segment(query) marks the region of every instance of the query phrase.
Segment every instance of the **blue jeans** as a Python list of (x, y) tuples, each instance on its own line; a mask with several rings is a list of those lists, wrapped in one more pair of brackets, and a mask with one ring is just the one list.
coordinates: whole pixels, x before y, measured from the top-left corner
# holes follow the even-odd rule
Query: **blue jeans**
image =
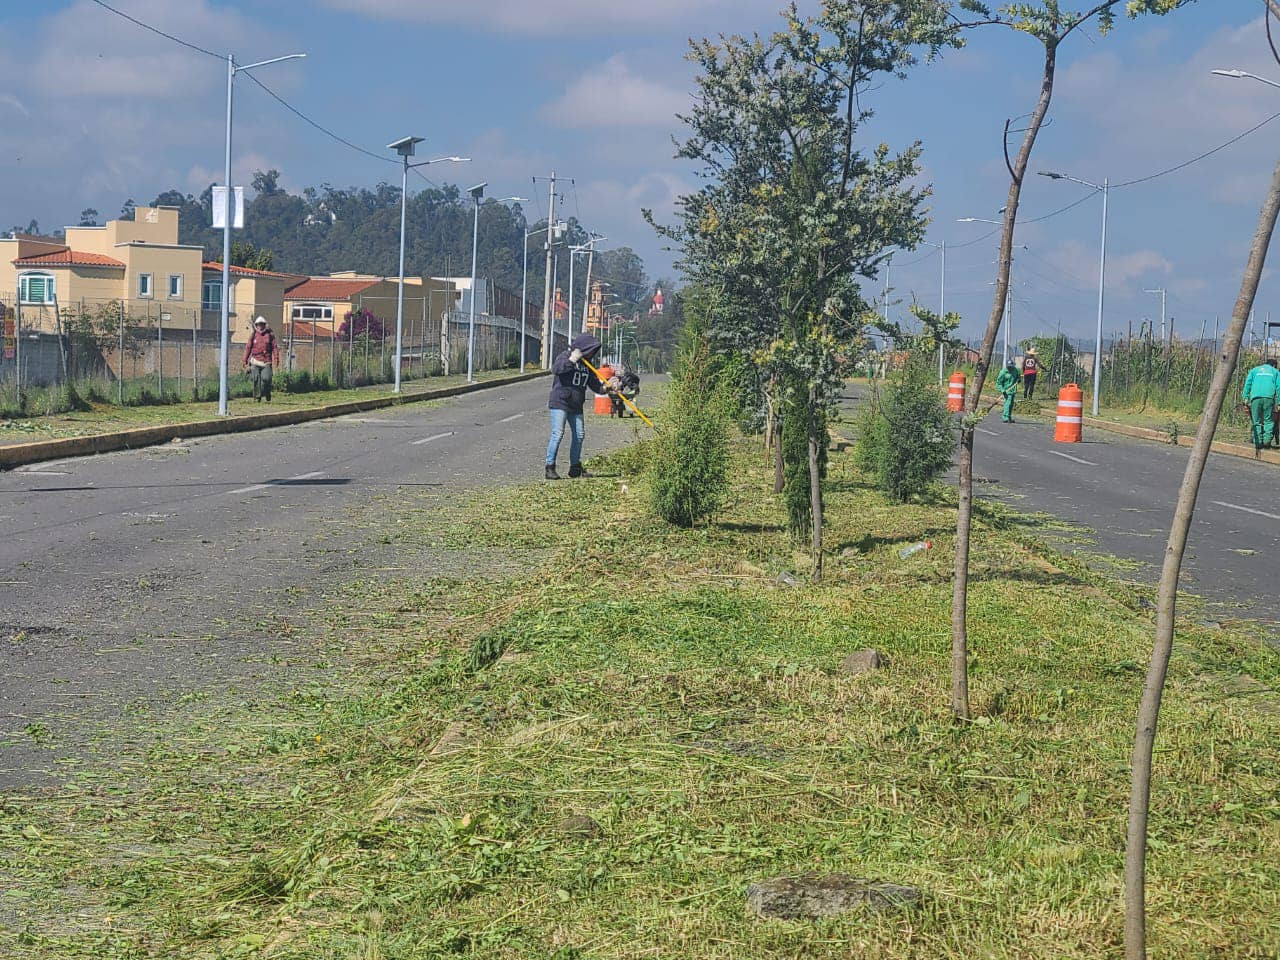
[(580, 464), (583, 441), (585, 433), (585, 418), (582, 412), (574, 413), (554, 408), (550, 411), (550, 435), (546, 458), (546, 465), (555, 465), (559, 449), (567, 424), (571, 430), (570, 461), (571, 465)]

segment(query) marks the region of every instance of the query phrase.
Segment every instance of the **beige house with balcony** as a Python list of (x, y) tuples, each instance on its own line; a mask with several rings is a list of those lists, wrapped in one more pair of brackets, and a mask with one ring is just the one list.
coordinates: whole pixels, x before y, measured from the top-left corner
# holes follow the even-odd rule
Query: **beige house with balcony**
[[(51, 332), (56, 329), (55, 307), (74, 310), (122, 303), (133, 324), (168, 327), (216, 335), (221, 307), (221, 264), (204, 261), (202, 246), (179, 244), (178, 210), (170, 207), (135, 207), (134, 220), (113, 220), (100, 227), (67, 227), (64, 241), (25, 237), (0, 239), (0, 303), (19, 306), (23, 328)], [(232, 267), (232, 337), (245, 342), (255, 316), (263, 315), (278, 329), (284, 325), (283, 300), (285, 290), (305, 278), (299, 276)]]

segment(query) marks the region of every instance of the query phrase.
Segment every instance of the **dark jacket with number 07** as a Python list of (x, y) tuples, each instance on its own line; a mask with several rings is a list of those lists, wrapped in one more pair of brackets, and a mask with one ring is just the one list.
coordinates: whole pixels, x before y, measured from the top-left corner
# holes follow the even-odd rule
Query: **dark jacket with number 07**
[(581, 362), (573, 362), (570, 358), (571, 350), (580, 350), (584, 358), (590, 359), (600, 350), (601, 344), (596, 337), (584, 333), (575, 338), (568, 349), (557, 355), (552, 367), (553, 378), (548, 405), (549, 409), (557, 409), (576, 414), (583, 412), (587, 389), (603, 394), (606, 388), (595, 375)]

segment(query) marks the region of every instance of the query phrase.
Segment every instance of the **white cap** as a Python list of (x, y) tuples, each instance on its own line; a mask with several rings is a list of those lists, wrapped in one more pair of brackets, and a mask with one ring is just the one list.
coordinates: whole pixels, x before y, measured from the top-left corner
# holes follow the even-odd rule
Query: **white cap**
[(267, 323), (266, 319), (262, 316), (258, 316), (254, 322), (255, 325), (260, 324), (266, 325)]

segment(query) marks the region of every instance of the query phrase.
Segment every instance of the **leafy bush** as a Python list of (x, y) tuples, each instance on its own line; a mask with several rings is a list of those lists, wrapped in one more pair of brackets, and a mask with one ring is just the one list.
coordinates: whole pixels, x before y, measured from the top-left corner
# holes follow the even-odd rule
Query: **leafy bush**
[(716, 383), (710, 376), (709, 352), (705, 342), (697, 342), (684, 351), (678, 377), (673, 380), (662, 431), (656, 441), (652, 458), (650, 491), (653, 508), (660, 517), (676, 526), (690, 527), (714, 514), (722, 505), (727, 494), (729, 461), (728, 421)]
[(951, 464), (956, 445), (955, 431), (943, 397), (932, 375), (922, 367), (913, 365), (888, 387), (880, 400), (868, 403), (860, 419), (859, 438), (856, 451), (858, 465), (873, 478), (878, 488), (900, 503), (925, 495)]

